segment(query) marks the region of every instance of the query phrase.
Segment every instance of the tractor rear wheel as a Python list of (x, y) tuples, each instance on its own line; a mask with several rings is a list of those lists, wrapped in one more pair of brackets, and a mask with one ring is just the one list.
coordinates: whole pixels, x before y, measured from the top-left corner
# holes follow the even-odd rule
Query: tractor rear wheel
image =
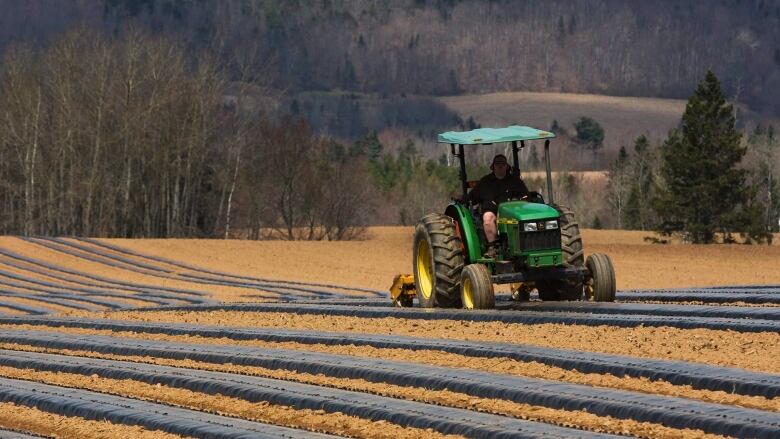
[(495, 298), (492, 280), (488, 271), (485, 265), (477, 263), (465, 266), (461, 274), (461, 299), (464, 309), (491, 309), (495, 307)]
[(417, 297), (421, 307), (430, 308), (437, 306), (446, 307), (459, 307), (461, 303), (459, 291), (460, 276), (464, 265), (464, 260), (461, 242), (456, 233), (452, 218), (439, 214), (430, 214), (420, 219), (416, 227), (413, 243), (413, 265)]
[(610, 257), (605, 254), (596, 253), (588, 256), (586, 266), (590, 274), (590, 278), (586, 284), (588, 296), (593, 298), (595, 302), (614, 302), (616, 295), (616, 280), (614, 268)]
[[(572, 210), (565, 206), (552, 204), (551, 207), (555, 208), (560, 214), (559, 221), (559, 226), (561, 233), (561, 247), (563, 262), (568, 265), (573, 266), (583, 266), (584, 262), (583, 245), (578, 223)], [(557, 280), (538, 281), (536, 285), (540, 298), (545, 301), (568, 300), (581, 300), (583, 293), (583, 287), (582, 282), (576, 279), (555, 279)]]

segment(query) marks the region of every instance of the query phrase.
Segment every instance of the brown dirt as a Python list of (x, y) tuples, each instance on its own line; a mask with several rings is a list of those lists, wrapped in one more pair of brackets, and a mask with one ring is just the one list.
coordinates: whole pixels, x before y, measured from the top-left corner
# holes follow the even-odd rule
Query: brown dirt
[[(731, 394), (720, 391), (697, 390), (689, 386), (679, 386), (663, 381), (652, 381), (642, 378), (618, 377), (611, 375), (581, 373), (575, 370), (568, 370), (535, 362), (523, 362), (504, 357), (478, 358), (431, 350), (383, 349), (366, 346), (333, 346), (318, 344), (305, 344), (289, 342), (271, 342), (235, 340), (224, 338), (206, 338), (198, 336), (174, 336), (168, 335), (57, 327), (58, 332), (77, 334), (92, 334), (149, 340), (158, 340), (185, 343), (246, 346), (296, 350), (409, 362), (448, 367), (472, 369), (488, 372), (560, 381), (603, 387), (694, 399), (721, 404), (728, 404), (780, 412), (780, 398), (772, 399)], [(3, 328), (22, 330), (36, 330), (41, 328), (30, 325), (2, 325)]]
[[(162, 278), (143, 274), (91, 261), (56, 251), (12, 237), (0, 237), (0, 247), (28, 257), (37, 259), (82, 272), (107, 278), (162, 287), (171, 287), (198, 290), (207, 292), (224, 299), (234, 299), (249, 294), (267, 295), (271, 297), (276, 297), (274, 293), (266, 293), (254, 290), (217, 285), (205, 285), (181, 280)], [(187, 250), (191, 253), (196, 249), (200, 249), (200, 243)]]
[[(0, 305), (0, 313), (4, 314), (13, 315), (27, 315), (27, 313), (11, 308)], [(3, 300), (4, 300), (8, 299), (4, 297)]]
[[(112, 239), (107, 242), (152, 255), (174, 259), (219, 271), (260, 277), (334, 283), (384, 290), (388, 289), (394, 274), (411, 272), (411, 242), (413, 227), (371, 227), (367, 240), (344, 242), (201, 240), (172, 239), (162, 240), (134, 240)], [(609, 254), (615, 263), (619, 289), (646, 288), (664, 288), (737, 284), (780, 284), (780, 245), (766, 246), (722, 245), (656, 245), (645, 242), (643, 238), (653, 233), (639, 231), (583, 230), (583, 238), (587, 253), (600, 252)]]
[(403, 335), (432, 338), (495, 341), (572, 349), (651, 358), (691, 361), (777, 373), (780, 373), (780, 363), (774, 360), (780, 357), (780, 333), (743, 333), (702, 329), (681, 329), (665, 327), (641, 327), (629, 328), (556, 324), (535, 325), (443, 320), (412, 320), (392, 318), (362, 318), (337, 316), (299, 315), (291, 313), (265, 313), (214, 311), (210, 312), (145, 312), (121, 311), (112, 313), (92, 314), (82, 313), (77, 315), (118, 319), (163, 322), (176, 322), (227, 326), (276, 327), (327, 331)]
[(321, 410), (299, 410), (289, 407), (269, 404), (264, 402), (254, 403), (235, 398), (206, 394), (158, 384), (154, 385), (132, 380), (121, 380), (102, 378), (96, 375), (86, 376), (79, 374), (44, 372), (0, 366), (0, 376), (33, 381), (57, 386), (83, 389), (160, 403), (217, 414), (243, 418), (259, 422), (332, 434), (376, 439), (417, 438), (424, 436), (432, 438), (458, 438), (463, 436), (439, 434), (433, 431), (403, 427), (385, 422), (374, 422), (338, 413), (327, 413)]
[(148, 430), (138, 426), (131, 426), (111, 423), (107, 421), (95, 421), (77, 417), (66, 417), (23, 406), (19, 406), (12, 403), (0, 403), (0, 427), (17, 431), (49, 437), (68, 439), (111, 439), (122, 438), (145, 439), (172, 439), (183, 438), (181, 436), (159, 431)]
[[(654, 358), (683, 360), (780, 373), (776, 358), (780, 358), (780, 334), (741, 333), (700, 329), (591, 327), (563, 325), (527, 325), (449, 321), (426, 321), (388, 318), (382, 319), (296, 315), (291, 313), (189, 312), (149, 313), (121, 312), (89, 313), (68, 311), (67, 315), (241, 326), (296, 328), (329, 331), (388, 334), (519, 343)], [(394, 274), (411, 272), (411, 227), (373, 227), (365, 240), (349, 242), (315, 242), (192, 240), (107, 240), (134, 250), (224, 272), (258, 277), (348, 285), (386, 290)], [(644, 242), (647, 232), (583, 230), (586, 251), (609, 253), (615, 262), (619, 288), (662, 288), (738, 284), (780, 284), (780, 239), (772, 246), (749, 246), (731, 245), (697, 246), (680, 244), (654, 245)], [(628, 432), (646, 437), (699, 437), (702, 432), (665, 429), (656, 425), (615, 420), (581, 412), (557, 411), (494, 400), (472, 398), (461, 394), (404, 388), (354, 380), (334, 379), (253, 368), (133, 357), (129, 360), (266, 376), (479, 410), (616, 433)], [(778, 401), (728, 395), (721, 392), (696, 391), (667, 383), (593, 375), (504, 359), (474, 359), (451, 354), (345, 346), (331, 347), (281, 343), (241, 342), (258, 346), (281, 346), (296, 349), (386, 358), (455, 367), (466, 367), (573, 382), (677, 396), (778, 411)], [(10, 237), (0, 237), (0, 247), (93, 275), (143, 284), (208, 291), (216, 300), (245, 300), (246, 295), (261, 292), (144, 275), (56, 252)], [(186, 340), (215, 343), (221, 339)], [(69, 352), (73, 354), (96, 356), (88, 353)], [(21, 314), (10, 309), (7, 314)]]
[[(15, 297), (11, 296), (4, 296), (3, 300), (8, 303), (12, 303), (34, 307), (46, 309), (53, 314), (73, 311), (75, 309), (69, 307), (31, 299)], [(104, 306), (103, 309), (107, 309)]]
[(563, 426), (581, 428), (593, 431), (656, 438), (708, 438), (721, 437), (706, 434), (700, 430), (684, 429), (674, 429), (651, 423), (597, 416), (583, 411), (564, 411), (494, 399), (477, 398), (464, 394), (448, 391), (434, 391), (421, 388), (405, 387), (387, 384), (374, 383), (359, 379), (331, 378), (320, 375), (302, 374), (280, 370), (267, 369), (258, 367), (215, 364), (184, 360), (172, 360), (144, 357), (110, 355), (84, 351), (39, 348), (15, 344), (0, 344), (0, 348), (88, 357), (141, 362), (146, 363), (260, 376), (323, 386), (370, 393), (398, 398), (473, 410), (550, 423)]

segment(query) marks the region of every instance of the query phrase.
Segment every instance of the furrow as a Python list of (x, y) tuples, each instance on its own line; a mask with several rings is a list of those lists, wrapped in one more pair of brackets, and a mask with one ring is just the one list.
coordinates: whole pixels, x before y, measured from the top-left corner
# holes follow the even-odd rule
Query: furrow
[[(1, 307), (29, 314), (36, 315), (43, 315), (51, 313), (51, 309), (42, 308), (19, 304), (12, 301), (4, 300), (0, 300), (0, 307)], [(0, 297), (3, 297), (3, 293), (0, 291)]]
[[(99, 296), (123, 298), (127, 297), (131, 298), (135, 296), (118, 293), (111, 289), (67, 287), (54, 283), (30, 279), (23, 276), (5, 272), (0, 269), (0, 275), (21, 281), (22, 282), (18, 282), (0, 279), (0, 285), (41, 293), (56, 295), (71, 295), (76, 293), (81, 296)], [(125, 304), (108, 301), (95, 301), (94, 299), (90, 302), (114, 309), (126, 308)], [(169, 300), (150, 299), (146, 301), (158, 305), (167, 305), (171, 303)], [(26, 283), (41, 286), (31, 286), (24, 284)]]
[(586, 313), (632, 315), (636, 314), (640, 315), (720, 318), (733, 319), (749, 319), (780, 320), (780, 308), (770, 308), (727, 306), (693, 306), (665, 304), (613, 303), (581, 302), (524, 302), (502, 307), (526, 311), (553, 312), (557, 311), (577, 313)]
[(683, 302), (722, 303), (741, 302), (755, 304), (780, 304), (780, 294), (772, 292), (733, 292), (699, 291), (682, 290), (684, 291), (666, 292), (621, 292), (616, 295), (616, 299), (621, 302), (652, 301)]
[[(246, 283), (211, 279), (198, 275), (187, 276), (175, 274), (165, 270), (151, 270), (142, 265), (135, 264), (131, 261), (127, 262), (123, 261), (119, 262), (117, 257), (106, 256), (97, 251), (59, 238), (22, 238), (28, 241), (50, 249), (94, 262), (145, 275), (161, 278), (215, 285), (264, 291), (286, 295), (292, 291), (309, 295), (313, 297), (327, 297), (342, 296), (342, 294), (326, 291), (275, 284)], [(66, 247), (77, 249), (72, 250)]]
[(131, 322), (96, 319), (92, 320), (46, 317), (0, 317), (0, 324), (20, 324), (132, 332), (171, 335), (182, 335), (239, 340), (254, 340), (270, 342), (289, 342), (335, 346), (353, 345), (389, 349), (432, 350), (479, 358), (491, 358), (502, 357), (524, 362), (534, 362), (584, 373), (610, 374), (619, 377), (631, 377), (665, 381), (677, 385), (689, 385), (694, 388), (770, 398), (780, 396), (780, 376), (770, 374), (682, 361), (660, 360), (545, 347), (483, 341), (478, 342), (398, 336), (295, 330), (279, 328), (268, 329), (254, 328), (227, 328), (168, 323)]
[(449, 407), (445, 407), (351, 391), (328, 388), (273, 379), (118, 361), (93, 359), (56, 355), (0, 350), (0, 364), (11, 367), (103, 377), (111, 379), (127, 379), (155, 385), (161, 385), (214, 395), (224, 395), (254, 402), (267, 402), (271, 404), (292, 407), (296, 409), (321, 410), (330, 413), (340, 413), (373, 421), (385, 421), (407, 427), (433, 430), (443, 434), (455, 434), (471, 437), (532, 437), (537, 436), (566, 438), (571, 437), (613, 437), (606, 435)]
[(623, 293), (628, 294), (667, 293), (689, 292), (715, 294), (719, 294), (742, 293), (751, 291), (766, 294), (780, 294), (780, 286), (776, 285), (731, 285), (727, 286), (696, 287), (676, 288), (655, 288), (635, 289), (622, 291)]
[(475, 371), (401, 362), (280, 349), (176, 343), (84, 335), (75, 336), (39, 331), (9, 331), (0, 334), (0, 341), (46, 348), (92, 351), (105, 354), (157, 357), (172, 359), (185, 359), (220, 364), (231, 363), (237, 365), (254, 366), (330, 376), (338, 378), (356, 378), (368, 381), (438, 390), (446, 389), (479, 397), (494, 398), (563, 410), (584, 410), (597, 415), (661, 424), (668, 427), (700, 429), (708, 433), (736, 436), (775, 437), (780, 434), (780, 415), (775, 413), (669, 397), (571, 384)]
[[(55, 265), (46, 262), (31, 258), (0, 248), (0, 254), (14, 260), (20, 261), (41, 268), (43, 272), (48, 273), (56, 272), (63, 273), (103, 283), (120, 287), (122, 289), (127, 289), (140, 292), (147, 291), (163, 291), (173, 293), (178, 295), (209, 296), (208, 292), (186, 289), (140, 284), (113, 279), (78, 271)], [(102, 285), (93, 285), (86, 285), (99, 287)]]
[(222, 272), (214, 271), (172, 260), (139, 253), (123, 247), (110, 244), (95, 239), (78, 237), (73, 239), (85, 242), (111, 250), (133, 256), (167, 264), (194, 272), (249, 281), (267, 283), (274, 283), (296, 285), (311, 287), (340, 289), (340, 290), (370, 293), (377, 296), (384, 297), (387, 293), (384, 291), (358, 287), (354, 287), (330, 284), (316, 283), (282, 280), (269, 279), (238, 275)]
[(708, 290), (731, 290), (735, 289), (740, 290), (761, 290), (769, 292), (780, 293), (780, 286), (776, 285), (729, 285), (725, 286), (719, 286), (705, 287), (701, 289)]
[[(53, 269), (45, 269), (32, 266), (27, 266), (12, 260), (2, 260), (0, 263), (14, 268), (20, 271), (33, 273), (38, 275), (72, 284), (93, 288), (104, 289), (111, 288), (107, 291), (126, 291), (132, 293), (138, 293), (164, 299), (172, 299), (192, 304), (201, 303), (208, 302), (199, 298), (192, 298), (178, 294), (169, 294), (156, 290), (151, 289), (135, 288), (124, 286), (112, 286), (107, 284), (107, 282), (88, 282), (59, 274)], [(156, 303), (173, 303), (169, 300)], [(59, 284), (53, 284), (59, 287), (65, 287), (65, 285)], [(68, 288), (75, 288), (69, 285)], [(124, 297), (124, 295), (119, 295), (119, 297)]]
[[(583, 313), (610, 314), (622, 314), (629, 315), (633, 314), (675, 316), (714, 317), (734, 319), (751, 319), (780, 320), (780, 308), (776, 307), (713, 306), (701, 305), (652, 304), (642, 303), (613, 303), (578, 301), (546, 302), (537, 301), (525, 302), (512, 301), (510, 295), (496, 295), (496, 308), (502, 310), (507, 309), (526, 311), (537, 311), (544, 312), (557, 311)], [(387, 308), (393, 308), (390, 300), (364, 299), (340, 299), (326, 299), (314, 301), (303, 299), (283, 301), (278, 302), (285, 303), (313, 305), (325, 304), (330, 305)]]
[(752, 320), (723, 318), (671, 316), (587, 314), (568, 312), (539, 312), (529, 311), (438, 309), (434, 312), (417, 308), (367, 307), (317, 304), (275, 303), (245, 303), (239, 304), (202, 305), (145, 308), (138, 311), (212, 311), (279, 312), (302, 314), (380, 318), (385, 317), (430, 320), (465, 320), (479, 322), (523, 323), (528, 324), (559, 323), (574, 325), (604, 325), (624, 327), (652, 326), (657, 327), (665, 326), (684, 329), (699, 328), (748, 332), (780, 332), (780, 321), (757, 319)]
[[(0, 285), (17, 290), (27, 291), (49, 297), (72, 298), (78, 297), (80, 301), (102, 306), (111, 309), (117, 309), (128, 308), (125, 304), (116, 301), (97, 299), (91, 296), (102, 296), (123, 298), (128, 296), (119, 295), (108, 293), (95, 292), (87, 293), (73, 293), (67, 290), (39, 287), (29, 287), (19, 283), (0, 280)], [(151, 305), (164, 305), (170, 302), (153, 301)]]
[(12, 379), (0, 378), (0, 401), (36, 408), (47, 412), (69, 416), (76, 416), (91, 420), (107, 420), (114, 423), (130, 425), (138, 425), (150, 429), (199, 438), (286, 438), (333, 437), (325, 435), (231, 418), (163, 405), (76, 389), (71, 389)]
[(25, 299), (55, 305), (59, 305), (63, 307), (80, 310), (89, 311), (98, 311), (103, 310), (106, 308), (87, 305), (78, 302), (85, 302), (79, 297), (74, 295), (60, 296), (55, 297), (42, 295), (18, 293), (9, 291), (3, 291), (1, 294), (7, 297), (13, 297)]

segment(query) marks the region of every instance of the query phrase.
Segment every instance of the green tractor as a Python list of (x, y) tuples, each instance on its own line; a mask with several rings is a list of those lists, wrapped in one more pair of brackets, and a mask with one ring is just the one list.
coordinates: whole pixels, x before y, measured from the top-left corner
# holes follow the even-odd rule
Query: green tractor
[[(575, 300), (614, 301), (616, 290), (615, 274), (611, 259), (605, 254), (591, 254), (585, 260), (580, 232), (573, 212), (566, 207), (554, 203), (549, 148), (553, 133), (523, 126), (511, 126), (496, 129), (483, 128), (465, 132), (446, 132), (438, 136), (439, 143), (449, 143), (451, 152), (459, 162), (463, 197), (452, 202), (443, 213), (432, 213), (421, 218), (416, 226), (413, 243), (413, 275), (397, 275), (391, 290), (391, 297), (397, 306), (411, 306), (415, 296), (421, 307), (461, 307), (469, 309), (489, 309), (495, 306), (494, 284), (512, 284), (513, 299), (526, 301), (535, 288), (541, 300)], [(472, 183), (467, 179), (464, 145), (488, 145), (505, 142), (511, 143), (514, 172), (505, 178), (519, 178), (518, 153), (527, 141), (544, 139), (547, 185), (547, 201), (536, 191), (521, 199), (511, 199), (497, 206), (497, 222), (498, 238), (495, 257), (484, 257), (487, 244), (482, 225), (482, 216), (479, 208), (464, 201)]]

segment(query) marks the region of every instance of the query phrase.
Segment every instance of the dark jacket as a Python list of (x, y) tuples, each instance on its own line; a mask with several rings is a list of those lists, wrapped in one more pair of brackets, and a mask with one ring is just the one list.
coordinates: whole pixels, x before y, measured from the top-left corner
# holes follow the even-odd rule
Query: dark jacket
[(502, 179), (498, 179), (492, 172), (478, 181), (476, 185), (469, 193), (467, 197), (468, 200), (481, 206), (483, 212), (490, 211), (497, 213), (498, 204), (506, 201), (510, 198), (520, 198), (529, 194), (528, 188), (520, 178), (514, 174), (508, 174)]

